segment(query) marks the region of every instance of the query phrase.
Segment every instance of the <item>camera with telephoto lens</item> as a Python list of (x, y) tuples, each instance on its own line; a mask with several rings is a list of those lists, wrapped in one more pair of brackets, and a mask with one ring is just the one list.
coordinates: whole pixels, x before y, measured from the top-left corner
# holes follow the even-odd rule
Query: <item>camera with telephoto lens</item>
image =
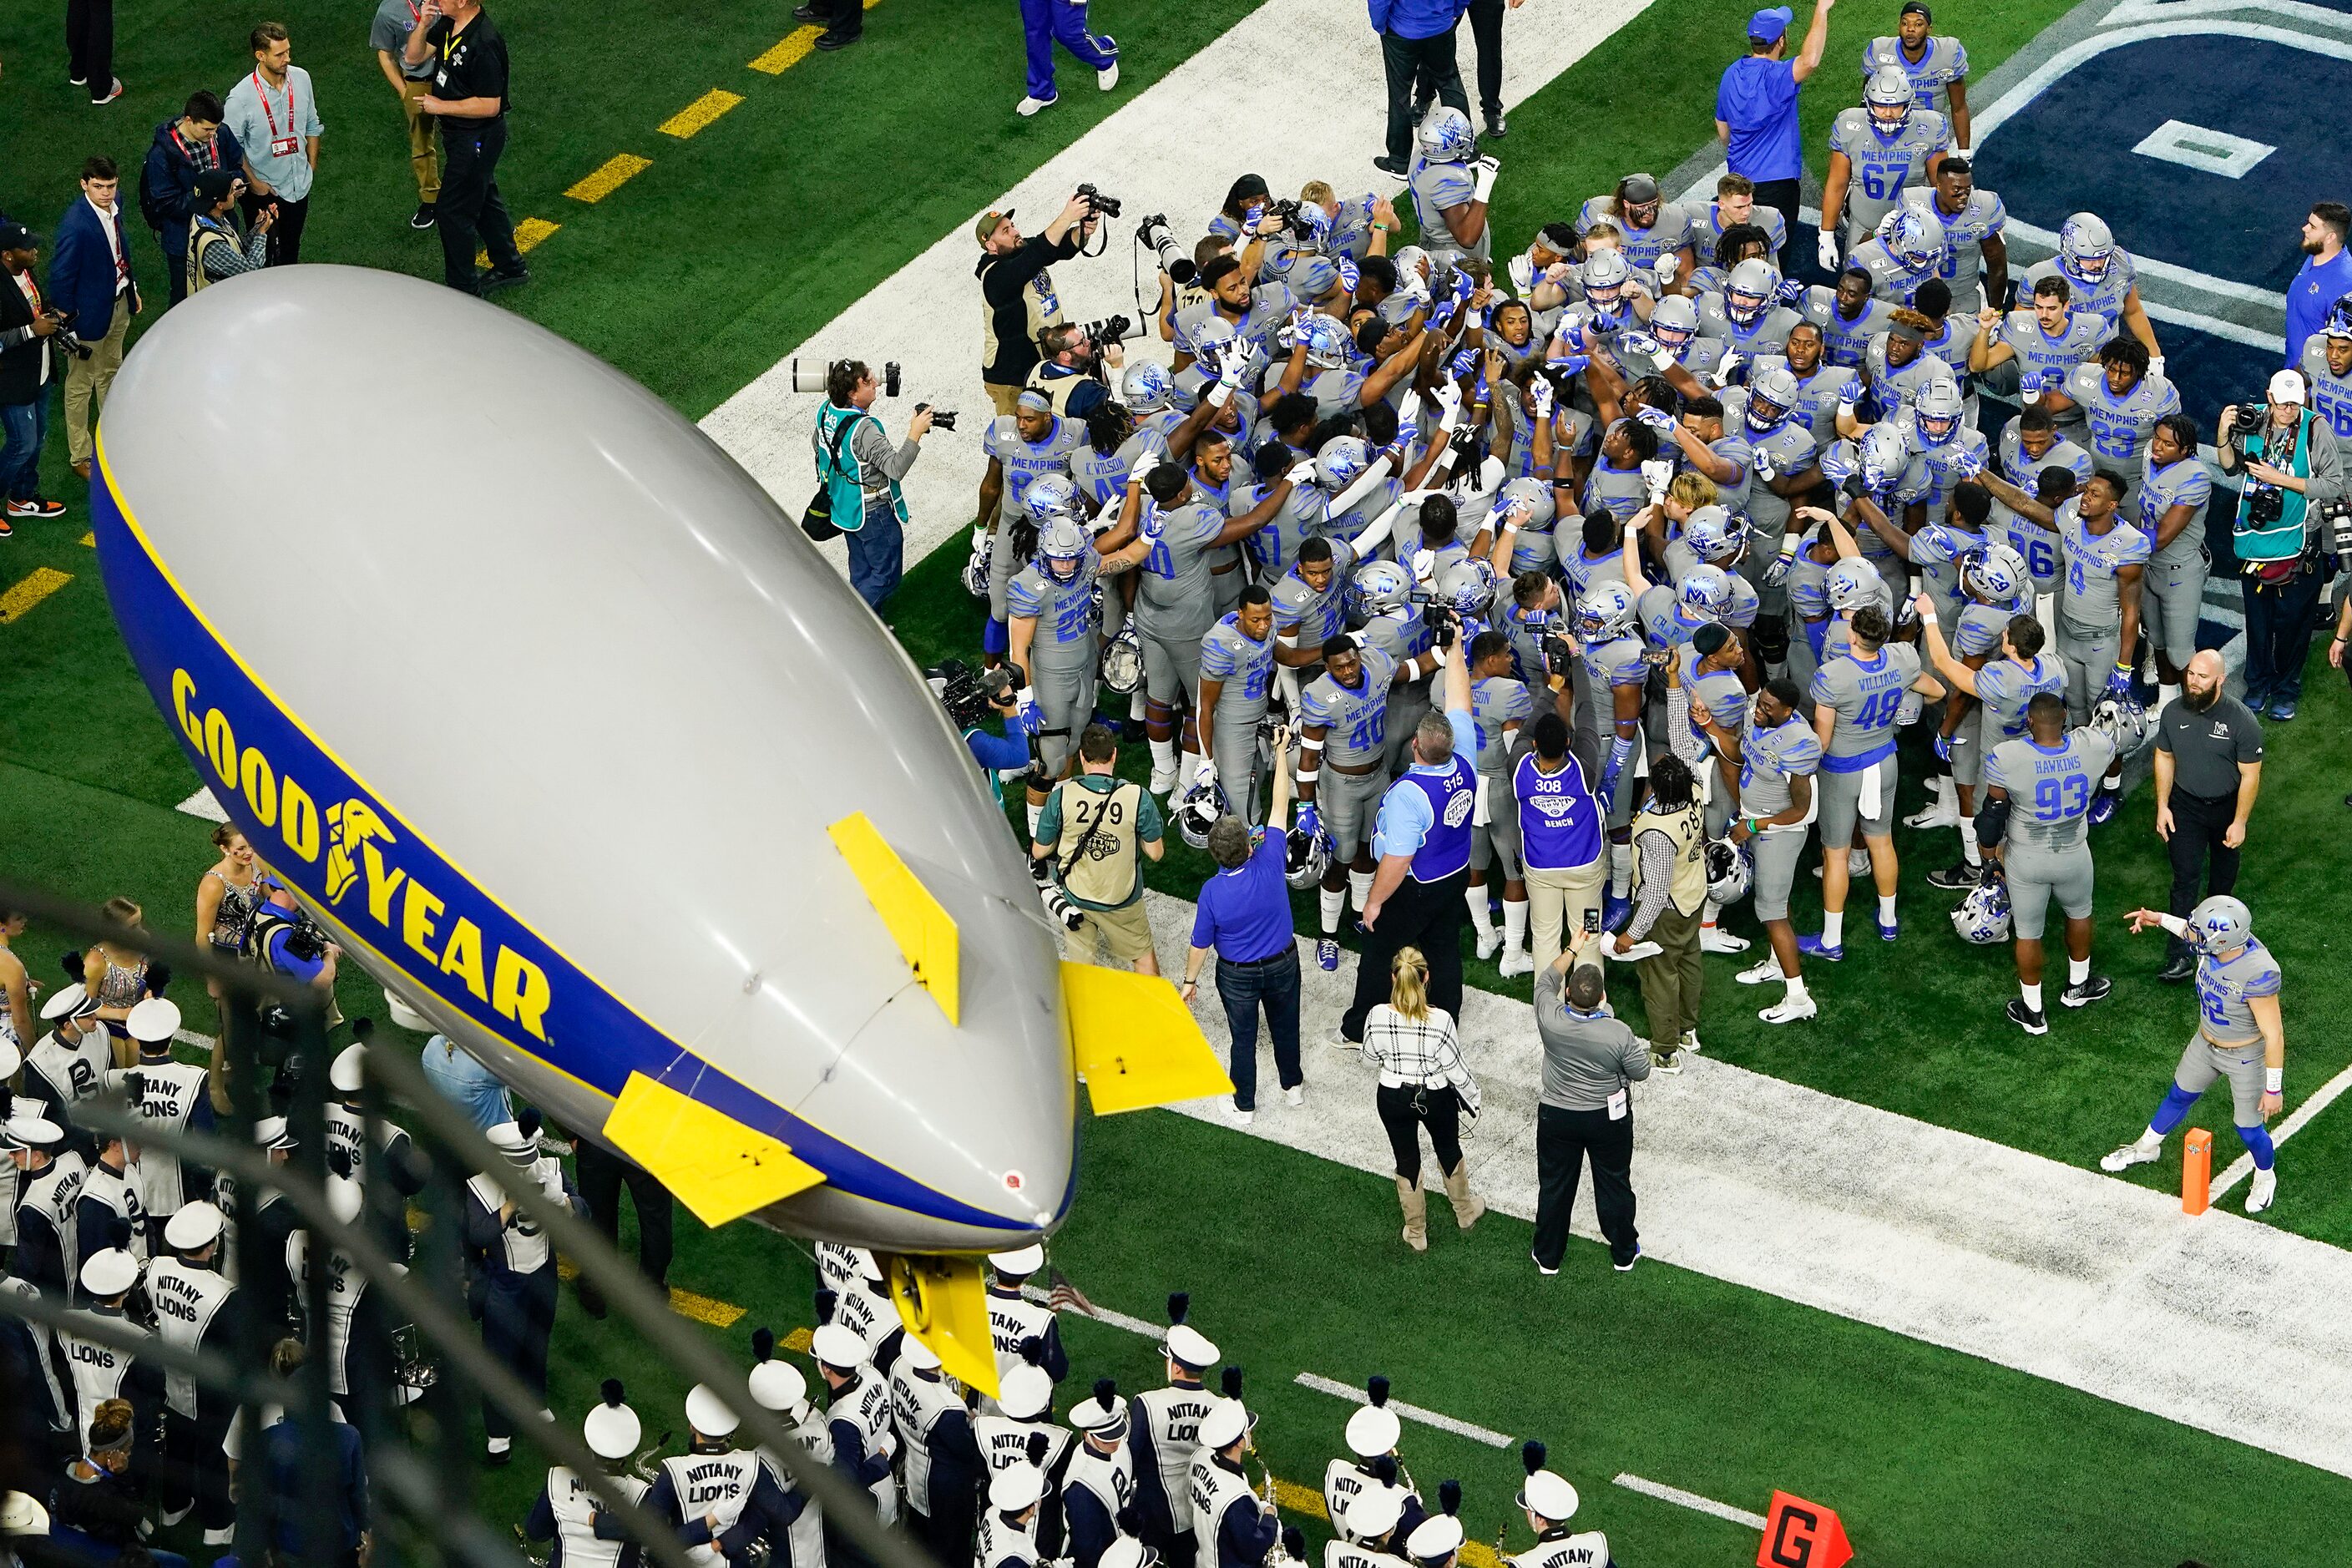
[[(845, 362), (837, 361), (816, 363), (795, 358), (789, 362), (790, 388), (796, 393), (825, 394), (828, 390), (828, 377), (833, 365)], [(901, 364), (898, 362), (887, 362), (880, 368), (884, 395), (892, 399), (899, 396), (901, 389)]]
[(1121, 342), (1135, 331), (1135, 321), (1128, 316), (1116, 314), (1111, 317), (1082, 324), (1079, 331), (1100, 348)]
[(58, 350), (78, 359), (87, 360), (91, 357), (93, 350), (73, 331), (72, 324), (75, 312), (49, 312), (58, 324), (58, 329), (48, 341)]
[(1121, 216), (1122, 205), (1119, 199), (1104, 195), (1092, 184), (1079, 185), (1075, 195), (1086, 201), (1090, 214), (1114, 218)]
[(1051, 861), (1034, 858), (1030, 864), (1041, 902), (1049, 918), (1075, 932), (1084, 921), (1084, 912), (1067, 896), (1052, 878)]
[(1295, 199), (1282, 199), (1270, 202), (1267, 211), (1280, 220), (1284, 229), (1295, 237), (1304, 239), (1311, 237), (1315, 232), (1312, 226), (1302, 216), (1302, 203)]
[(1193, 261), (1184, 255), (1173, 238), (1167, 217), (1163, 214), (1148, 216), (1139, 221), (1137, 231), (1137, 240), (1156, 253), (1160, 268), (1179, 286), (1191, 284), (1197, 276), (1197, 268)]
[(951, 432), (956, 429), (957, 411), (934, 408), (929, 404), (917, 404), (915, 412), (929, 411), (933, 429)]
[(2317, 514), (2319, 549), (2333, 556), (2340, 572), (2352, 572), (2352, 499), (2337, 499), (2320, 503), (2315, 510)]

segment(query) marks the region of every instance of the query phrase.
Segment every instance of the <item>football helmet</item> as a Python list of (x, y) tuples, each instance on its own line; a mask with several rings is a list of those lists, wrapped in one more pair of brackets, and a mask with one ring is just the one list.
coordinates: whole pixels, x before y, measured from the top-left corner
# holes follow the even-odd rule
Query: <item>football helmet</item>
[(2229, 952), (2243, 946), (2252, 939), (2250, 909), (2242, 900), (2228, 895), (2214, 895), (2204, 900), (2193, 908), (2188, 919), (2189, 931), (2186, 939), (2193, 945), (2210, 954)]
[(1629, 588), (1623, 582), (1612, 579), (1594, 583), (1576, 600), (1575, 628), (1578, 636), (1590, 644), (1625, 637), (1633, 629), (1637, 619), (1636, 605)]
[(1953, 910), (1950, 918), (1958, 934), (1967, 942), (1978, 945), (1993, 945), (2009, 940), (2011, 927), (2011, 901), (2006, 885), (1993, 863), (1987, 862), (1979, 882)]
[(1307, 317), (1292, 332), (1295, 345), (1304, 350), (1307, 365), (1319, 370), (1339, 368), (1348, 363), (1351, 343), (1345, 325), (1335, 318), (1318, 312)]
[(2323, 335), (2327, 338), (2352, 340), (2352, 305), (2340, 299), (2330, 310), (2322, 330)]
[(1717, 503), (1696, 508), (1683, 526), (1683, 540), (1703, 563), (1724, 568), (1736, 562), (1748, 544), (1748, 531), (1746, 521)]
[(2056, 260), (2060, 270), (2079, 284), (2095, 285), (2103, 279), (2114, 254), (2115, 243), (2109, 226), (2095, 214), (2084, 212), (2070, 216), (2060, 230)]
[(2113, 741), (2118, 759), (2133, 755), (2149, 737), (2152, 727), (2150, 716), (2141, 704), (2130, 697), (2109, 695), (2101, 698), (2093, 710), (2089, 727), (2105, 734)]
[(1316, 458), (1316, 485), (1328, 495), (1337, 496), (1361, 476), (1370, 466), (1370, 457), (1367, 444), (1361, 437), (1341, 435), (1326, 442)]
[(1960, 581), (1963, 592), (1989, 605), (2013, 605), (2028, 580), (2028, 566), (2022, 555), (2008, 543), (1992, 542), (1960, 560)]
[(1883, 581), (1874, 568), (1863, 560), (1848, 558), (1834, 563), (1824, 576), (1824, 594), (1832, 612), (1851, 613), (1869, 604), (1881, 603), (1884, 590)]
[(1066, 519), (1075, 521), (1080, 514), (1076, 486), (1071, 479), (1061, 473), (1048, 473), (1036, 476), (1024, 490), (1020, 504), (1024, 513), (1043, 530), (1055, 521)]
[(995, 539), (995, 534), (985, 526), (974, 528), (971, 549), (962, 574), (963, 584), (971, 595), (979, 599), (988, 599), (990, 570)]
[(1358, 567), (1350, 581), (1348, 595), (1351, 608), (1360, 618), (1366, 618), (1400, 609), (1409, 602), (1413, 584), (1406, 569), (1393, 562), (1375, 560)]
[(1612, 248), (1594, 253), (1582, 263), (1579, 272), (1579, 282), (1586, 301), (1597, 309), (1612, 310), (1619, 304), (1630, 277), (1630, 269), (1622, 254)]
[(1769, 263), (1755, 257), (1738, 263), (1727, 277), (1722, 308), (1729, 321), (1742, 327), (1752, 327), (1762, 321), (1772, 305), (1780, 286), (1780, 278)]
[(1192, 330), (1193, 357), (1210, 376), (1221, 376), (1223, 373), (1227, 354), (1243, 352), (1235, 327), (1212, 310), (1207, 319)]
[(1321, 823), (1319, 813), (1312, 834), (1292, 829), (1286, 837), (1285, 880), (1293, 889), (1303, 889), (1318, 886), (1325, 875), (1336, 852), (1336, 845), (1328, 828)]
[(1085, 527), (1070, 517), (1055, 517), (1041, 530), (1037, 550), (1037, 558), (1042, 571), (1055, 582), (1068, 584), (1076, 578), (1089, 546), (1089, 536)]
[(1675, 586), (1675, 595), (1679, 606), (1693, 617), (1717, 622), (1731, 605), (1733, 591), (1729, 575), (1717, 566), (1703, 563), (1690, 568)]
[(1752, 881), (1752, 861), (1748, 848), (1727, 838), (1709, 839), (1706, 846), (1706, 897), (1719, 906), (1733, 903), (1748, 893)]
[(1418, 140), (1423, 158), (1430, 163), (1464, 163), (1475, 155), (1475, 135), (1468, 117), (1460, 110), (1444, 104), (1433, 108), (1420, 127)]
[(1687, 297), (1670, 294), (1659, 302), (1654, 310), (1649, 324), (1650, 332), (1665, 351), (1678, 358), (1696, 335), (1698, 322), (1695, 306)]
[(1802, 396), (1792, 372), (1777, 365), (1756, 375), (1748, 384), (1745, 418), (1749, 429), (1761, 435), (1780, 427)]
[(1857, 476), (1866, 492), (1876, 497), (1892, 491), (1902, 478), (1913, 456), (1903, 430), (1891, 420), (1871, 426), (1857, 441)]
[(1507, 480), (1496, 494), (1493, 505), (1494, 516), (1489, 525), (1499, 530), (1501, 515), (1514, 505), (1525, 500), (1528, 508), (1519, 525), (1522, 538), (1552, 526), (1557, 513), (1551, 484), (1543, 479), (1528, 477)]
[(1226, 800), (1222, 784), (1214, 780), (1197, 778), (1184, 792), (1175, 813), (1180, 834), (1187, 844), (1195, 849), (1206, 849), (1211, 830), (1221, 816), (1225, 815)]
[(1470, 556), (1452, 562), (1438, 574), (1433, 588), (1437, 598), (1464, 617), (1483, 617), (1496, 591), (1496, 576), (1490, 563), (1485, 559)]
[(1873, 129), (1884, 140), (1892, 141), (1908, 124), (1916, 98), (1909, 78), (1898, 68), (1888, 64), (1874, 71), (1865, 84), (1863, 102)]
[(1913, 274), (1925, 273), (1939, 266), (1945, 252), (1946, 234), (1943, 223), (1932, 211), (1901, 205), (1889, 212), (1877, 226), (1876, 235), (1885, 251)]
[(1129, 366), (1123, 374), (1120, 384), (1120, 399), (1132, 413), (1139, 415), (1157, 412), (1168, 406), (1173, 389), (1172, 383), (1165, 368), (1155, 362), (1144, 361)]
[(1139, 632), (1130, 621), (1105, 643), (1098, 662), (1098, 679), (1107, 689), (1120, 695), (1130, 695), (1140, 687), (1144, 671), (1143, 655)]
[(1960, 428), (1966, 407), (1965, 398), (1956, 382), (1937, 378), (1920, 389), (1913, 407), (1914, 421), (1922, 442), (1930, 447), (1941, 447), (1952, 441)]

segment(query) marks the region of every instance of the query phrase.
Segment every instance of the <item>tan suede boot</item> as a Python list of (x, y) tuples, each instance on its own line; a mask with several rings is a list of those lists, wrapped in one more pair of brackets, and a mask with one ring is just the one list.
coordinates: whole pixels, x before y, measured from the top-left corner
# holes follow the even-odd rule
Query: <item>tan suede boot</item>
[(1409, 1247), (1417, 1252), (1425, 1251), (1427, 1247), (1426, 1226), (1426, 1194), (1416, 1182), (1410, 1182), (1400, 1176), (1395, 1180), (1404, 1221), (1402, 1238)]
[(1470, 1190), (1465, 1158), (1444, 1179), (1444, 1188), (1454, 1210), (1459, 1229), (1469, 1230), (1486, 1211), (1486, 1204)]

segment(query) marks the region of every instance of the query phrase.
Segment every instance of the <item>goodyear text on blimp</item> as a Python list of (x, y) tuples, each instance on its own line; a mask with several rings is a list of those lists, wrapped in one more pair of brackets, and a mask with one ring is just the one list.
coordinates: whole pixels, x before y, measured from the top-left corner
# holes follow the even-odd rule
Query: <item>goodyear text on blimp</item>
[(258, 826), (274, 832), (291, 857), (317, 868), (324, 852), (323, 900), (349, 925), (363, 917), (383, 933), (384, 949), (404, 948), (534, 1038), (547, 1042), (545, 1016), (551, 993), (544, 969), (500, 940), (488, 942), (476, 920), (450, 912), (445, 901), (399, 861), (401, 840), (372, 804), (353, 795), (321, 809), (315, 795), (294, 777), (276, 767), (258, 747), (241, 745), (226, 710), (202, 703), (194, 677), (184, 668), (173, 669), (171, 687), (173, 713), (186, 741), (203, 756), (222, 784), (243, 801)]

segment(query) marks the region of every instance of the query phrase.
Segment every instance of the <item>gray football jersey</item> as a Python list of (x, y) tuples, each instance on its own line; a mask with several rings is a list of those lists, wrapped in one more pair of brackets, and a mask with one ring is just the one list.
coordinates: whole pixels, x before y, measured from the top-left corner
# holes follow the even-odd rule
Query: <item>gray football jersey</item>
[(1582, 517), (1576, 515), (1562, 518), (1557, 525), (1553, 536), (1561, 574), (1570, 584), (1571, 600), (1577, 598), (1596, 583), (1607, 581), (1625, 582), (1622, 548), (1610, 548), (1596, 557), (1586, 554), (1581, 537)]
[(1934, 186), (1911, 186), (1903, 191), (1903, 203), (1917, 210), (1932, 212), (1945, 226), (1946, 249), (1935, 274), (1946, 281), (1952, 292), (1951, 312), (1954, 318), (1972, 318), (1984, 303), (1980, 247), (1984, 238), (2004, 235), (2008, 214), (1999, 194), (1980, 188), (1972, 190), (1969, 201), (1958, 215), (1945, 212)]
[(1309, 683), (1302, 692), (1300, 720), (1303, 726), (1326, 730), (1325, 756), (1333, 762), (1355, 764), (1385, 757), (1387, 706), (1397, 662), (1377, 645), (1361, 647), (1360, 684), (1354, 688), (1343, 687), (1328, 672)]
[(1532, 714), (1533, 705), (1527, 685), (1514, 677), (1488, 677), (1473, 683), (1473, 716), (1478, 738), (1476, 766), (1478, 773), (1494, 779), (1502, 776), (1510, 749), (1504, 726), (1526, 721)]
[(2046, 693), (2064, 697), (2067, 679), (2063, 663), (2051, 653), (2040, 653), (2025, 666), (2005, 657), (1991, 659), (1974, 675), (1978, 698), (1993, 729), (2000, 736), (2013, 737), (2026, 733), (2025, 710), (2033, 697)]
[(1252, 640), (1240, 629), (1237, 612), (1231, 612), (1217, 621), (1202, 637), (1199, 672), (1203, 679), (1215, 679), (1223, 682), (1213, 711), (1220, 725), (1255, 725), (1266, 710), (1275, 667), (1273, 633), (1263, 643)]
[(2020, 605), (1997, 605), (1970, 600), (1961, 606), (1951, 626), (1951, 646), (1956, 656), (1964, 658), (1997, 655), (2009, 621), (2022, 610)]
[(1743, 741), (1738, 806), (1741, 815), (1752, 817), (1773, 816), (1793, 805), (1790, 778), (1817, 773), (1823, 754), (1816, 732), (1801, 716), (1793, 714), (1777, 727), (1768, 729), (1759, 725), (1752, 701), (1747, 705)]
[(2074, 368), (2090, 361), (2110, 334), (2107, 323), (2096, 312), (2077, 309), (2071, 310), (2065, 330), (2054, 337), (2045, 333), (2032, 310), (2011, 310), (1999, 328), (1999, 341), (2011, 349), (2019, 363), (2021, 388), (2030, 392), (2063, 388)]
[(1318, 647), (1345, 628), (1345, 587), (1356, 560), (1353, 546), (1344, 538), (1330, 539), (1333, 571), (1328, 584), (1319, 594), (1304, 579), (1296, 562), (1270, 590), (1276, 615), (1276, 631), (1301, 647)]
[(1892, 416), (1897, 408), (1909, 409), (1923, 388), (1935, 381), (1958, 382), (1950, 365), (1924, 348), (1906, 363), (1898, 368), (1890, 367), (1887, 355), (1888, 335), (1873, 338), (1866, 354), (1865, 375), (1877, 396), (1884, 415)]
[(2065, 275), (2072, 291), (2070, 304), (2074, 310), (2095, 313), (2104, 322), (2100, 342), (2112, 333), (2136, 282), (2136, 265), (2131, 255), (2118, 245), (2110, 253), (2108, 263), (2099, 279), (2090, 282), (2062, 271), (2054, 257), (2035, 264), (2027, 272), (2021, 293), (2030, 297), (2032, 284), (2048, 276)]
[(1748, 511), (1752, 481), (1753, 451), (1740, 426), (1726, 421), (1724, 435), (1708, 443), (1710, 453), (1738, 466), (1738, 472), (1732, 482), (1717, 484), (1717, 500), (1734, 514), (1745, 515)]
[(1108, 507), (1116, 517), (1116, 504), (1123, 501), (1123, 493), (1129, 477), (1137, 471), (1139, 463), (1144, 472), (1168, 456), (1164, 437), (1158, 430), (1140, 427), (1109, 456), (1098, 452), (1090, 439), (1081, 438), (1067, 461), (1071, 475), (1097, 517)]
[[(1297, 300), (1286, 283), (1273, 281), (1259, 284), (1252, 288), (1247, 312), (1234, 326), (1237, 339), (1250, 347), (1255, 356), (1271, 356), (1270, 342), (1275, 331), (1286, 321)], [(1187, 354), (1194, 353), (1193, 334), (1217, 309), (1215, 302), (1210, 301), (1177, 315), (1174, 321), (1174, 347)]]
[(1485, 258), (1491, 254), (1492, 223), (1483, 226), (1475, 242), (1465, 242), (1454, 233), (1445, 216), (1446, 209), (1466, 205), (1475, 198), (1475, 174), (1470, 165), (1429, 163), (1416, 153), (1409, 178), (1409, 193), (1416, 213), (1423, 247), (1441, 263), (1464, 255)]
[(2315, 332), (2306, 342), (2300, 367), (2311, 392), (2314, 405), (2322, 422), (2328, 425), (2339, 442), (2352, 440), (2352, 369), (2340, 376), (2330, 368), (2326, 351), (2326, 338)]
[(1785, 346), (1789, 332), (1801, 319), (1796, 312), (1784, 305), (1771, 304), (1754, 325), (1744, 327), (1728, 318), (1722, 295), (1712, 293), (1701, 296), (1695, 304), (1700, 338), (1717, 340), (1748, 359), (1780, 353)]
[(1166, 510), (1147, 502), (1140, 532), (1151, 544), (1139, 573), (1139, 584), (1134, 608), (1138, 630), (1171, 641), (1200, 638), (1214, 620), (1210, 554), (1213, 542), (1228, 521), (1217, 508), (1198, 500)]
[(2148, 537), (2117, 514), (2104, 533), (2093, 533), (2081, 519), (2078, 500), (2070, 500), (2058, 509), (2055, 519), (2064, 566), (2060, 614), (2083, 630), (2104, 633), (2121, 625), (2117, 572), (2126, 567), (2147, 563), (2150, 553)]
[(2139, 470), (2147, 439), (2158, 419), (2181, 409), (2179, 395), (2167, 377), (2147, 374), (2119, 399), (2110, 392), (2104, 364), (2095, 362), (2074, 367), (2065, 384), (2065, 394), (2076, 403), (2085, 421), (2092, 450), (2099, 463), (2130, 478)]
[(2204, 547), (2206, 510), (2213, 490), (2210, 475), (2200, 459), (2192, 456), (2160, 469), (2150, 456), (2144, 459), (2137, 500), (2138, 524), (2153, 552), (2162, 519), (2175, 506), (2189, 506), (2190, 516), (2168, 547), (2151, 556), (2151, 560), (2168, 565), (2186, 564), (2196, 560)]
[(1876, 132), (1867, 109), (1857, 106), (1842, 110), (1833, 121), (1830, 139), (1831, 151), (1845, 154), (1853, 166), (1843, 215), (1849, 234), (1870, 233), (1896, 203), (1905, 185), (1925, 181), (1929, 160), (1950, 146), (1949, 124), (1943, 112), (1916, 109), (1900, 131), (1890, 139)]
[[(1801, 376), (1789, 370), (1798, 382), (1800, 395), (1799, 416), (1810, 431), (1816, 447), (1836, 439), (1835, 413), (1841, 391), (1859, 382), (1859, 373), (1853, 368), (1832, 365), (1825, 361), (1818, 364), (1811, 376)], [(1785, 354), (1760, 357), (1750, 369), (1751, 379), (1769, 369), (1790, 369)]]
[(1894, 304), (1874, 296), (1854, 317), (1848, 318), (1839, 310), (1834, 289), (1816, 284), (1808, 287), (1801, 307), (1802, 314), (1821, 329), (1824, 342), (1824, 362), (1832, 366), (1857, 368), (1862, 365), (1870, 340), (1891, 328)]
[(2005, 790), (2011, 806), (2004, 839), (2011, 847), (2042, 855), (2063, 853), (2086, 843), (2089, 810), (2099, 783), (2114, 757), (2114, 743), (2105, 733), (2086, 727), (2069, 730), (2056, 747), (2044, 748), (2027, 736), (2004, 740), (1990, 751), (1985, 765), (1984, 783)]
[(1904, 696), (1918, 677), (1920, 668), (1916, 645), (1890, 642), (1866, 661), (1853, 653), (1850, 647), (1825, 659), (1814, 676), (1810, 695), (1817, 707), (1829, 707), (1835, 714), (1824, 764), (1836, 771), (1837, 759), (1873, 757), (1893, 746), (1895, 726)]
[[(1748, 695), (1737, 671), (1719, 669), (1702, 673), (1699, 668), (1700, 657), (1695, 646), (1685, 643), (1677, 651), (1681, 684), (1690, 698), (1704, 705), (1717, 726), (1738, 729), (1738, 715), (1748, 708)], [(1713, 749), (1713, 742), (1695, 718), (1688, 720), (1691, 734), (1707, 749)]]
[(1076, 420), (1055, 416), (1045, 438), (1033, 444), (1021, 437), (1015, 416), (1002, 416), (992, 420), (983, 437), (983, 452), (1000, 462), (1003, 475), (1003, 510), (1008, 516), (1018, 509), (1031, 481), (1046, 473), (1069, 473), (1069, 461), (1085, 439), (1083, 426)]
[(1356, 410), (1362, 406), (1361, 393), (1368, 375), (1351, 364), (1320, 371), (1305, 383), (1301, 389), (1317, 402), (1317, 420), (1326, 419), (1336, 414)]
[(1921, 285), (1937, 274), (1933, 264), (1916, 271), (1898, 259), (1874, 236), (1854, 246), (1848, 258), (1848, 265), (1864, 268), (1873, 278), (1873, 299), (1896, 305), (1909, 306)]
[[(1297, 547), (1307, 538), (1329, 532), (1329, 497), (1311, 483), (1296, 484), (1272, 518), (1242, 542), (1250, 559), (1257, 564), (1261, 579), (1286, 572), (1297, 558)], [(1225, 509), (1229, 518), (1245, 516), (1264, 500), (1266, 488), (1255, 482), (1236, 482), (1230, 487)]]
[(1034, 562), (1013, 579), (1007, 589), (1006, 603), (1009, 618), (1035, 617), (1036, 625), (1029, 652), (1033, 669), (1062, 672), (1092, 669), (1098, 652), (1095, 585), (1099, 577), (1100, 555), (1089, 543), (1072, 579), (1066, 584), (1046, 572), (1042, 562)]
[[(1725, 228), (1717, 205), (1712, 201), (1693, 206), (1689, 228), (1684, 242), (1691, 247), (1700, 263), (1711, 266)], [(1787, 243), (1787, 221), (1781, 213), (1775, 208), (1755, 205), (1748, 222), (1765, 230), (1770, 255), (1777, 256)]]
[(1648, 229), (1636, 228), (1610, 210), (1612, 197), (1605, 195), (1590, 198), (1581, 207), (1573, 226), (1580, 237), (1597, 223), (1606, 221), (1621, 232), (1620, 248), (1633, 272), (1654, 271), (1657, 258), (1690, 244), (1692, 212), (1675, 202), (1662, 202), (1655, 224)]
[(2249, 1043), (2261, 1037), (2260, 1026), (2249, 1004), (2251, 998), (2275, 997), (2283, 987), (2283, 972), (2272, 953), (2258, 939), (2250, 939), (2246, 948), (2226, 962), (2208, 953), (2200, 955), (2196, 981), (2202, 1028), (2214, 1040), (2224, 1045)]
[(1929, 34), (1920, 58), (1915, 62), (1906, 51), (1899, 35), (1874, 37), (1862, 54), (1861, 73), (1865, 81), (1879, 69), (1890, 67), (1901, 70), (1913, 85), (1915, 110), (1935, 110), (1952, 81), (1964, 79), (1970, 71), (1966, 48), (1957, 37)]
[(1597, 457), (1586, 479), (1581, 503), (1587, 511), (1604, 508), (1623, 523), (1648, 503), (1645, 486), (1638, 463), (1620, 469), (1604, 458)]

